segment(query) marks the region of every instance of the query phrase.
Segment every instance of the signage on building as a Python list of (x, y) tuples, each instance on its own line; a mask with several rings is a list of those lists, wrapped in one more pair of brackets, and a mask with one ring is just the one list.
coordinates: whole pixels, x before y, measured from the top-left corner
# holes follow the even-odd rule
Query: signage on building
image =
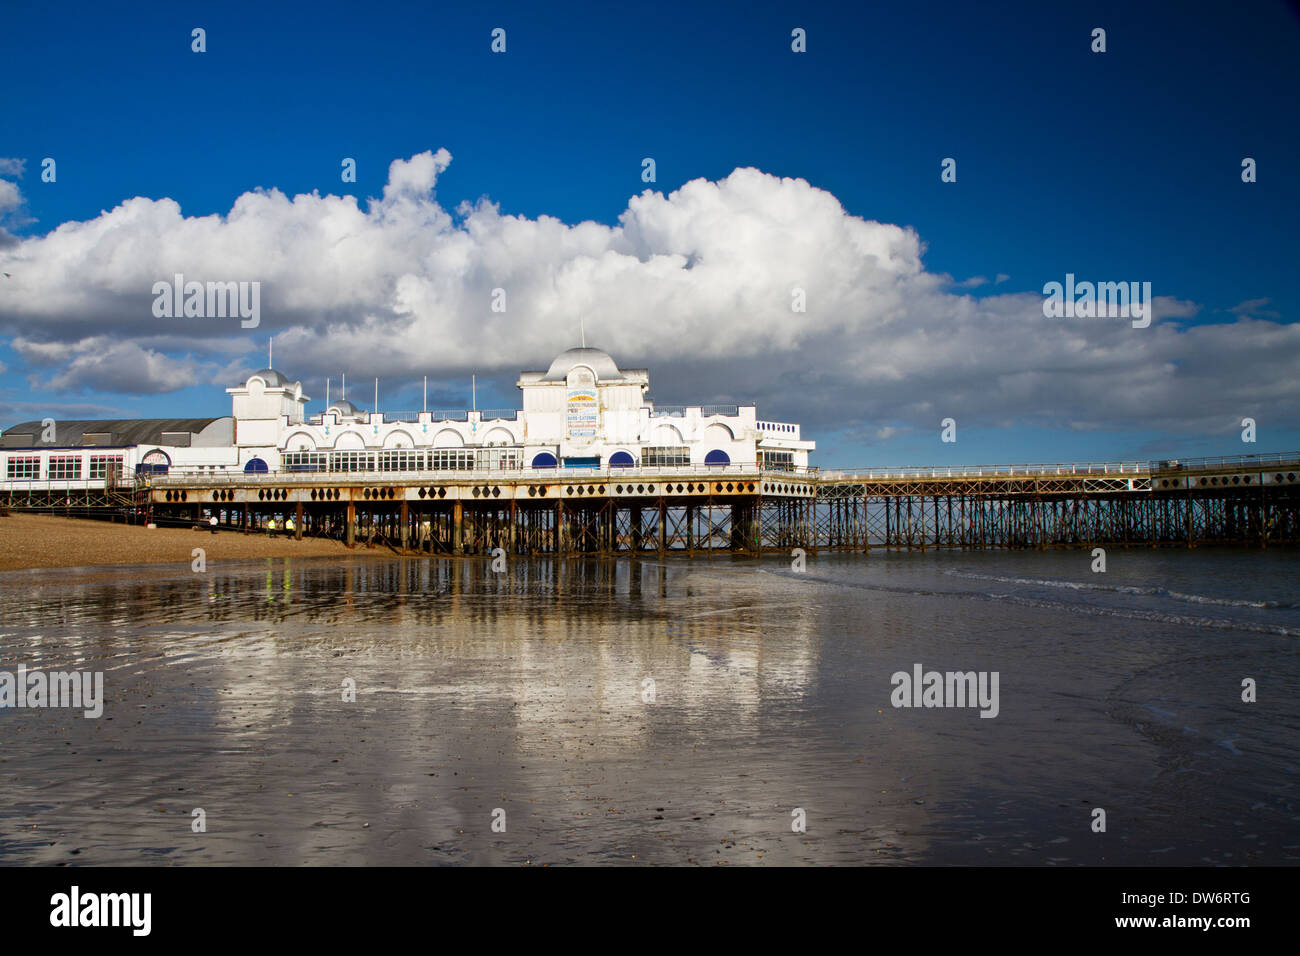
[(571, 388), (568, 392), (566, 421), (567, 425), (567, 436), (569, 441), (584, 442), (592, 441), (596, 438), (599, 422), (599, 413), (597, 395), (594, 388)]

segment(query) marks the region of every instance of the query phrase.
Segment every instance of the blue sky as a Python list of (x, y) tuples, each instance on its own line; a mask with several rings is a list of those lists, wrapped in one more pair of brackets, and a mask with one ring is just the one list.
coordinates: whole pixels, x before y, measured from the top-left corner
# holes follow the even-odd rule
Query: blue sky
[[(956, 325), (926, 326), (925, 299), (901, 295), (900, 314), (840, 329), (840, 315), (813, 316), (822, 326), (736, 360), (721, 349), (684, 354), (609, 309), (587, 316), (588, 338), (627, 365), (649, 367), (660, 402), (757, 399), (761, 417), (805, 421), (827, 464), (1059, 460), (1280, 451), (1300, 448), (1294, 379), (1297, 339), (1260, 322), (1292, 327), (1297, 315), (1299, 17), (1284, 3), (1238, 4), (805, 5), (752, 3), (635, 5), (509, 3), (443, 10), (429, 4), (138, 4), (129, 10), (93, 5), (10, 4), (0, 50), (6, 97), (0, 156), (24, 160), (20, 207), (8, 209), (0, 263), (27, 247), (23, 280), (78, 282), (77, 258), (29, 244), (67, 222), (88, 222), (133, 196), (175, 200), (185, 217), (228, 214), (238, 197), (253, 190), (381, 197), (393, 161), (444, 148), (455, 158), (436, 176), (436, 201), (461, 228), (457, 204), (486, 197), (503, 215), (616, 225), (633, 196), (648, 188), (668, 195), (692, 180), (723, 181), (738, 167), (805, 181), (842, 203), (845, 215), (913, 229), (925, 273), (946, 279), (953, 324), (1064, 277), (1150, 281), (1184, 334), (1143, 359), (1166, 370), (1161, 383), (1124, 392), (1138, 375), (1106, 356), (1151, 346), (1157, 336), (1088, 340), (1091, 359), (1056, 369), (1041, 327), (997, 325), (997, 355), (1024, 353), (1026, 379), (985, 408), (978, 382), (1008, 380), (1008, 368), (971, 365), (951, 374), (901, 345), (890, 387), (860, 371), (873, 348), (883, 355), (918, 327), (929, 336), (957, 335)], [(288, 307), (293, 278), (279, 275), (260, 329), (187, 344), (167, 328), (151, 333), (113, 308), (94, 321), (94, 282), (78, 320), (43, 306), (38, 284), (0, 294), (0, 425), (51, 414), (223, 414), (230, 371), (262, 365), (266, 333), (294, 328), (276, 362), (315, 393), (338, 362), (325, 343), (328, 323), (360, 322), (366, 302), (319, 319)], [(477, 360), (431, 352), (404, 365), (385, 336), (348, 355), (352, 382), (380, 376), (389, 407), (419, 407), (420, 366), (447, 407), (467, 402), (466, 372), (481, 371), (480, 404), (515, 405), (512, 370), (543, 366), (576, 336), (576, 304), (547, 313), (533, 360), (520, 362), (486, 337)], [(65, 374), (95, 335), (121, 339), (192, 372), (137, 390), (128, 376)], [(434, 336), (474, 331), (473, 321), (427, 308)], [(1185, 330), (1244, 322), (1240, 335), (1196, 338)], [(1243, 446), (1236, 423), (1247, 414), (1259, 419), (1259, 444)], [(959, 420), (957, 444), (939, 443), (939, 418)], [(852, 337), (857, 358), (837, 365), (837, 336)], [(341, 157), (357, 159), (357, 183), (340, 182)], [(957, 159), (957, 183), (940, 182), (941, 158)], [(190, 52), (190, 29), (206, 29), (207, 53)], [(41, 183), (41, 158), (57, 159), (57, 182)], [(489, 51), (493, 27), (507, 30), (507, 53)], [(791, 28), (807, 30), (807, 53), (791, 52)], [(1240, 181), (1245, 156), (1258, 161), (1258, 183)], [(1106, 28), (1106, 53), (1090, 52), (1092, 28)], [(641, 182), (642, 158), (655, 158), (657, 182)], [(942, 383), (963, 380), (948, 408)], [(835, 301), (852, 310), (852, 286)]]

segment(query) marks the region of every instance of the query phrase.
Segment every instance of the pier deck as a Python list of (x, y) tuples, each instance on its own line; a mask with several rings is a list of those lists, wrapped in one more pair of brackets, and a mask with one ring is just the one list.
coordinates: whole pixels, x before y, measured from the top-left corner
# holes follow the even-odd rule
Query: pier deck
[(615, 554), (679, 551), (789, 552), (792, 548), (844, 550), (958, 548), (966, 549), (1227, 544), (1269, 545), (1300, 543), (1300, 453), (1180, 461), (886, 469), (774, 471), (748, 466), (418, 472), (225, 474), (172, 472), (105, 490), (36, 482), (4, 490), (0, 503), (10, 508), (74, 513), (119, 512), (162, 523), (199, 523), (214, 514), (223, 528), (255, 532), (292, 518), (295, 536), (319, 535), (425, 553), (487, 554), (498, 548), (512, 554)]

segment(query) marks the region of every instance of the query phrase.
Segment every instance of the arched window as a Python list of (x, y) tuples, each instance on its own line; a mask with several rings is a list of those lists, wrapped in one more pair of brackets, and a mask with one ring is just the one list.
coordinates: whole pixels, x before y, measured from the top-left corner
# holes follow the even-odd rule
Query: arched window
[(168, 455), (159, 449), (155, 449), (144, 455), (136, 469), (137, 473), (145, 476), (154, 475), (167, 475), (171, 461)]
[(707, 453), (704, 464), (714, 466), (730, 464), (730, 459), (727, 453), (719, 449), (715, 449)]
[(245, 473), (266, 473), (269, 471), (267, 463), (259, 457), (253, 457), (245, 465), (244, 469)]
[(635, 463), (633, 458), (629, 453), (622, 451), (614, 452), (609, 458), (608, 463), (610, 467), (632, 467)]
[(541, 452), (534, 457), (532, 461), (532, 467), (536, 469), (545, 469), (554, 468), (558, 465), (555, 456), (547, 452)]

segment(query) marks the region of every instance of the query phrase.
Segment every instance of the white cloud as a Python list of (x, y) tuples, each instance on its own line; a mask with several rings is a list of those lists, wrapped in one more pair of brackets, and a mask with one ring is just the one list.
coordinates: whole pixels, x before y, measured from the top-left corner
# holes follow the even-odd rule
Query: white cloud
[[(1188, 327), (1160, 320), (1195, 316), (1197, 304), (1160, 296), (1151, 328), (1134, 330), (1126, 320), (1045, 320), (1039, 290), (974, 297), (953, 291), (951, 278), (924, 270), (922, 239), (912, 230), (849, 215), (834, 196), (805, 182), (741, 168), (719, 181), (693, 180), (669, 195), (648, 191), (633, 197), (615, 226), (508, 215), (488, 201), (459, 205), (454, 217), (432, 195), (451, 155), (441, 150), (394, 162), (382, 197), (361, 207), (352, 197), (259, 190), (239, 196), (228, 215), (186, 218), (174, 200), (133, 198), (87, 222), (71, 222), (0, 252), (0, 265), (23, 281), (0, 289), (0, 328), (20, 337), (13, 346), (26, 362), (51, 372), (35, 379), (40, 388), (154, 392), (227, 379), (263, 363), (266, 334), (275, 333), (277, 366), (309, 383), (343, 371), (360, 381), (379, 373), (386, 381), (495, 375), (508, 387), (519, 369), (545, 367), (554, 353), (577, 343), (579, 315), (586, 319), (587, 338), (627, 366), (648, 366), (660, 401), (758, 400), (765, 415), (822, 427), (869, 428), (878, 439), (952, 416), (969, 423), (1191, 429), (1258, 410), (1263, 400), (1276, 417), (1300, 412), (1300, 388), (1290, 373), (1300, 356), (1300, 327), (1242, 318), (1232, 324)], [(198, 281), (261, 281), (263, 323), (254, 334), (232, 319), (155, 319), (151, 286), (178, 273)], [(807, 313), (790, 311), (794, 289), (806, 292)], [(507, 312), (491, 311), (495, 288), (506, 290)]]
[(1280, 317), (1278, 311), (1264, 308), (1270, 303), (1271, 298), (1257, 298), (1244, 301), (1232, 307), (1228, 311), (1240, 317), (1263, 318), (1275, 319)]
[(188, 357), (178, 359), (129, 341), (114, 341), (107, 337), (93, 337), (70, 343), (37, 343), (18, 338), (10, 346), (32, 366), (56, 367), (60, 370), (46, 379), (35, 373), (28, 376), (29, 386), (35, 389), (64, 390), (88, 389), (146, 394), (167, 392), (214, 379), (212, 363), (201, 364)]

